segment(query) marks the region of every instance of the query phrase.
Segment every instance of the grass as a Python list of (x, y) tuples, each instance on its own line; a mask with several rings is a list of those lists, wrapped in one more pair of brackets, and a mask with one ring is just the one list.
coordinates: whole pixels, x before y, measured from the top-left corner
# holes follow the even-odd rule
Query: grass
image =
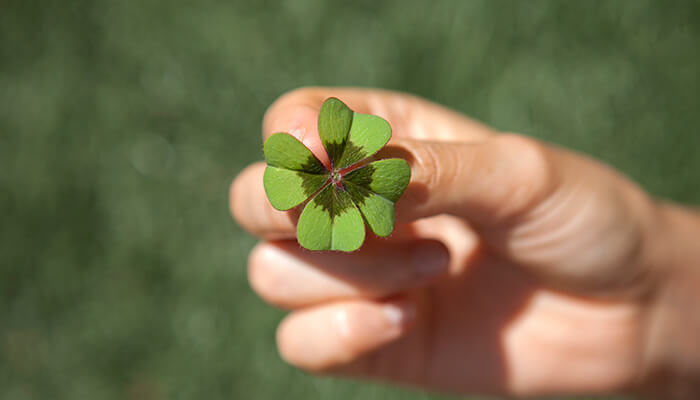
[(246, 285), (246, 255), (256, 241), (232, 222), (227, 210), (227, 185), (244, 166), (261, 158), (260, 122), (266, 107), (281, 93), (306, 84), (374, 86), (410, 92), (446, 105), (504, 130), (521, 132), (596, 156), (622, 170), (655, 195), (681, 202), (700, 204), (700, 112), (700, 6), (691, 2), (438, 1), (328, 2), (319, 0), (275, 1), (5, 1), (0, 12), (0, 397), (4, 399), (296, 399), (319, 398), (358, 399), (441, 398), (377, 385), (310, 377), (281, 363), (273, 344), (275, 326), (282, 314), (261, 303)]

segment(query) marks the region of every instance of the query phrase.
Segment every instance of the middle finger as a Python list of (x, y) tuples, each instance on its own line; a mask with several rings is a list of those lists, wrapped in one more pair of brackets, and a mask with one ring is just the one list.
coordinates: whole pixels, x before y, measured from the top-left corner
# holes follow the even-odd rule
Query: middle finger
[(446, 247), (439, 241), (422, 239), (411, 241), (369, 241), (357, 252), (346, 254), (327, 252), (311, 252), (301, 249), (295, 241), (263, 242), (254, 249), (249, 260), (249, 277), (251, 285), (260, 296), (269, 302), (285, 308), (297, 308), (329, 301), (356, 297), (375, 298), (382, 298), (410, 289), (426, 286), (448, 271), (450, 258)]

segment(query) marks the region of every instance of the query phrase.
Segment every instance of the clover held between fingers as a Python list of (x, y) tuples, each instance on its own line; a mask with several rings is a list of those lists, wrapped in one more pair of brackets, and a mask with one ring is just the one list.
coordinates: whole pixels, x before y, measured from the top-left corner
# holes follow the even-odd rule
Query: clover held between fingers
[(337, 98), (329, 98), (322, 105), (318, 120), (319, 135), (330, 160), (330, 169), (323, 165), (308, 148), (291, 135), (284, 133), (273, 134), (265, 141), (264, 150), (267, 165), (263, 179), (266, 194), (273, 207), (279, 210), (288, 210), (308, 200), (301, 214), (297, 227), (297, 236), (300, 244), (310, 250), (324, 250), (355, 251), (363, 244), (365, 236), (365, 222), (377, 236), (387, 236), (393, 231), (395, 219), (394, 204), (405, 190), (410, 179), (410, 167), (404, 159), (388, 159), (363, 163), (381, 149), (391, 138), (391, 128), (388, 122), (377, 116), (355, 113)]

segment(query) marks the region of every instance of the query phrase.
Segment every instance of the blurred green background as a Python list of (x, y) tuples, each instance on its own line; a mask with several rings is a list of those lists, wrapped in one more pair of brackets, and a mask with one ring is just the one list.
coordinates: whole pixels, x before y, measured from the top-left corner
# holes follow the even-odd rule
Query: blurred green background
[(618, 167), (656, 195), (682, 202), (700, 204), (700, 7), (698, 2), (594, 1), (234, 1), (0, 1), (0, 399), (296, 399), (319, 398), (358, 399), (439, 398), (377, 385), (311, 377), (281, 363), (274, 346), (274, 327), (283, 314), (257, 300), (246, 284), (246, 255), (256, 241), (233, 223), (227, 210), (227, 185), (244, 166), (261, 158), (260, 125), (265, 108), (283, 92), (304, 85), (345, 85), (374, 86), (410, 92), (443, 104), (505, 130), (522, 132), (594, 155)]

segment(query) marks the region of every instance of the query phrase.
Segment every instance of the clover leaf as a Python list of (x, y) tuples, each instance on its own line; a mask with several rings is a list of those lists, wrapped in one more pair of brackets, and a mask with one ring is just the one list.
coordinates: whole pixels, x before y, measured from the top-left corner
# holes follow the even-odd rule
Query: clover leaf
[(359, 249), (365, 238), (365, 222), (377, 236), (388, 236), (394, 230), (395, 214), (394, 205), (406, 188), (410, 179), (410, 168), (406, 160), (395, 158), (368, 162), (368, 158), (384, 147), (391, 137), (391, 128), (388, 122), (378, 116), (356, 113), (336, 98), (329, 98), (322, 105), (318, 119), (318, 127), (320, 138), (330, 160), (330, 171), (297, 139), (286, 133), (275, 133), (264, 142), (264, 152), (267, 165), (263, 180), (265, 191), (272, 206), (279, 210), (288, 210), (309, 200), (301, 213), (297, 226), (297, 237), (300, 245), (309, 250), (334, 250), (350, 252)]

